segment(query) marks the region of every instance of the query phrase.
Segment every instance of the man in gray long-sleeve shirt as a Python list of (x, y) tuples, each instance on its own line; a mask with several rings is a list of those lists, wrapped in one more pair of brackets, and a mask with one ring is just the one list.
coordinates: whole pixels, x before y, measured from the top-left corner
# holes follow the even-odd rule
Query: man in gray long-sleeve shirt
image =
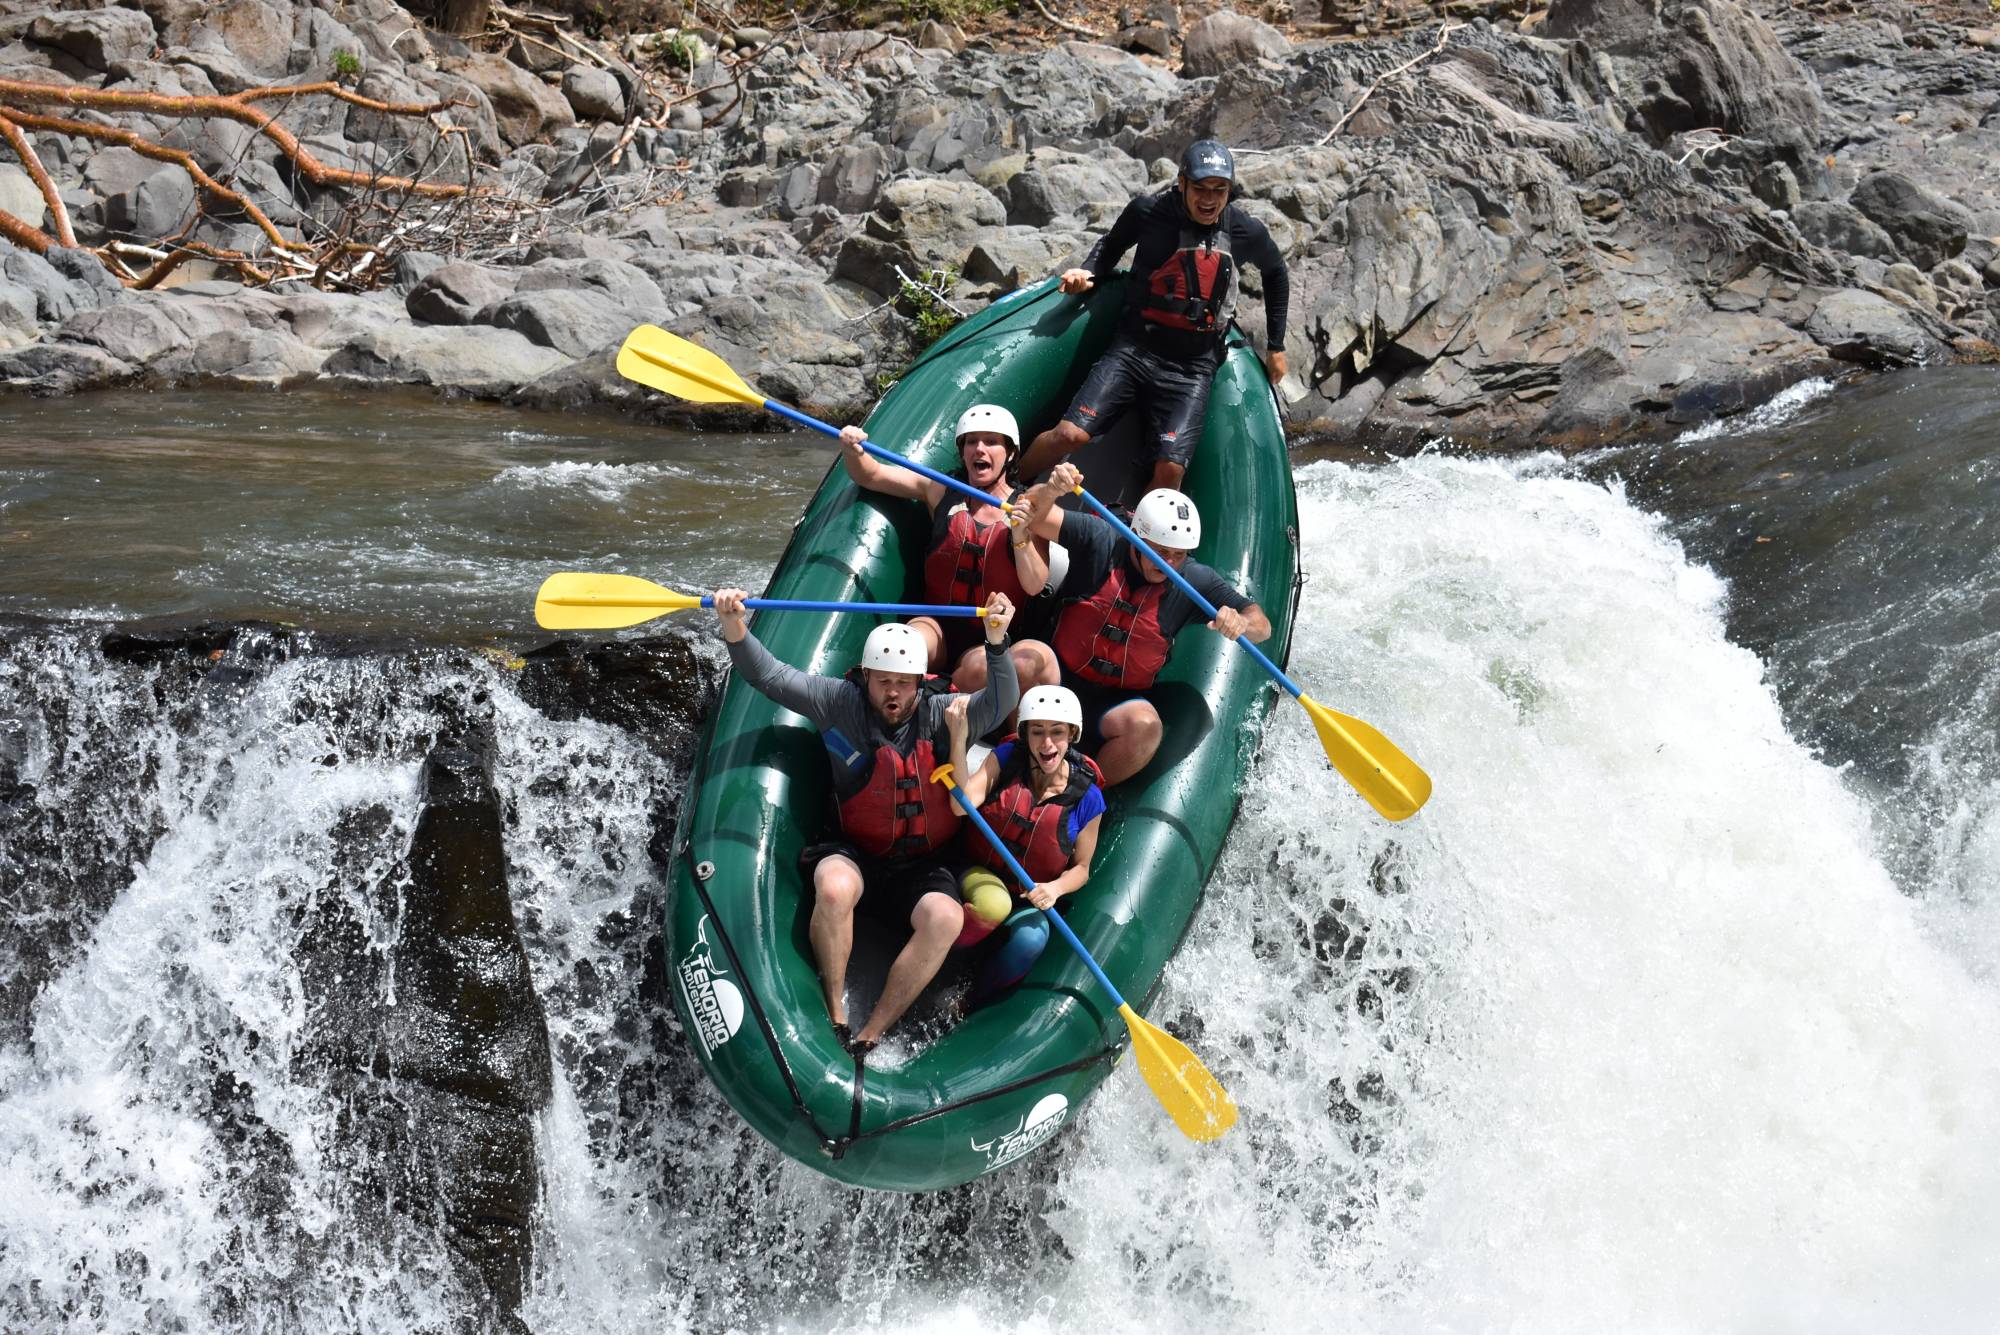
[[(713, 597), (733, 666), (755, 690), (812, 721), (828, 744), (843, 838), (806, 849), (815, 897), (809, 932), (831, 1021), (842, 1042), (861, 1055), (873, 1047), (935, 975), (964, 925), (956, 873), (940, 859), (953, 840), (962, 819), (948, 792), (929, 775), (951, 755), (943, 715), (949, 692), (931, 690), (923, 680), (928, 648), (915, 630), (901, 623), (879, 625), (870, 633), (858, 671), (845, 679), (817, 676), (781, 663), (747, 631), (742, 589), (721, 589)], [(869, 908), (891, 921), (906, 921), (913, 934), (892, 965), (881, 997), (863, 1029), (850, 1034), (844, 997), (845, 971), (852, 947), (854, 914), (865, 896)], [(987, 684), (969, 702), (969, 724), (975, 737), (993, 728), (1015, 708), (1020, 693), (1006, 634), (1015, 610), (1003, 594), (993, 594), (985, 624)]]

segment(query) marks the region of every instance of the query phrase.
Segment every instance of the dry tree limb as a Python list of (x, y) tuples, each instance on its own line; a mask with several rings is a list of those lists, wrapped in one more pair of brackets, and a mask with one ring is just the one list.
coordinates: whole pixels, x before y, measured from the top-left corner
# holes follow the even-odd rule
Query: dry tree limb
[(203, 170), (188, 151), (165, 147), (134, 132), (88, 122), (16, 112), (12, 117), (20, 126), (63, 134), (71, 134), (126, 147), (146, 157), (180, 166), (200, 189), (211, 196), (240, 210), (281, 250), (307, 252), (313, 248), (308, 244), (287, 239), (264, 212), (245, 195), (220, 183)]
[(1355, 102), (1318, 143), (1322, 146), (1331, 141), (1352, 119), (1375, 91), (1386, 81), (1411, 69), (1441, 52), (1444, 48), (1451, 34), (1467, 25), (1460, 23), (1447, 23), (1441, 29), (1436, 43), (1431, 49), (1388, 71), (1369, 85)]
[(1102, 39), (1110, 35), (1104, 32), (1057, 16), (1048, 9), (1042, 0), (1031, 0), (1034, 9), (1050, 24), (1077, 34), (1096, 39)]
[(57, 242), (64, 247), (75, 247), (77, 243), (66, 206), (30, 141), (16, 122), (0, 112), (0, 135), (5, 137), (43, 197), (55, 228)]
[[(381, 178), (329, 166), (316, 159), (274, 116), (251, 103), (278, 98), (292, 98), (309, 94), (326, 95), (365, 109), (391, 115), (428, 116), (459, 104), (450, 99), (428, 104), (392, 104), (360, 96), (332, 82), (255, 88), (231, 95), (189, 96), (94, 90), (79, 87), (34, 84), (0, 78), (0, 104), (15, 108), (62, 106), (107, 112), (128, 112), (176, 117), (227, 118), (250, 126), (277, 145), (311, 183), (321, 186), (341, 185), (404, 190), (435, 197), (465, 194), (470, 186), (405, 178)], [(464, 133), (462, 127), (442, 126), (442, 133)]]
[(0, 234), (18, 246), (38, 254), (45, 254), (54, 243), (47, 235), (10, 212), (0, 208)]

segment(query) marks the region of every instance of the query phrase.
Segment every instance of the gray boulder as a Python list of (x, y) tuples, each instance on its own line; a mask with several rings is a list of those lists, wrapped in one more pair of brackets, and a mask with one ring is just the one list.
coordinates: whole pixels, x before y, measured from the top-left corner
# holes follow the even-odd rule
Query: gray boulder
[(37, 296), (32, 290), (20, 284), (0, 278), (0, 348), (18, 347), (35, 341), (38, 335), (39, 325)]
[(27, 34), (35, 42), (63, 51), (92, 71), (107, 72), (114, 63), (145, 58), (152, 48), (157, 34), (153, 22), (145, 14), (125, 8), (106, 8), (86, 11), (43, 14), (35, 19)]
[(643, 315), (624, 311), (608, 303), (601, 294), (573, 289), (548, 289), (516, 293), (478, 312), (474, 322), (517, 333), (533, 344), (554, 350), (566, 357), (581, 357), (619, 343)]
[(1145, 167), (1130, 157), (1088, 157), (1037, 149), (1020, 171), (1008, 178), (1005, 186), (1006, 218), (1009, 223), (1033, 226), (1092, 224), (1123, 209), (1146, 185)]
[(404, 303), (410, 318), (429, 324), (459, 326), (471, 324), (480, 310), (501, 301), (513, 291), (516, 271), (501, 270), (469, 262), (454, 262), (442, 266), (420, 278), (410, 290)]
[(623, 122), (625, 114), (625, 94), (617, 79), (610, 71), (594, 66), (576, 65), (569, 68), (563, 76), (561, 90), (579, 120)]
[(0, 209), (12, 214), (34, 228), (41, 229), (46, 213), (46, 204), (40, 190), (22, 168), (11, 164), (0, 164)]
[(225, 54), (250, 74), (272, 80), (289, 72), (295, 26), (291, 6), (280, 8), (261, 0), (230, 0), (209, 10), (190, 33), (186, 44), (195, 51)]
[(95, 346), (57, 342), (41, 342), (0, 354), (0, 386), (45, 395), (67, 394), (89, 389), (106, 387), (130, 380), (138, 374), (138, 369)]
[(893, 165), (891, 153), (881, 145), (873, 142), (845, 144), (834, 151), (818, 171), (815, 202), (840, 209), (844, 213), (861, 213), (873, 208)]
[(192, 374), (252, 383), (277, 385), (316, 373), (327, 355), (278, 329), (230, 329), (218, 331), (199, 340), (190, 350), (186, 368)]
[(1088, 243), (1084, 234), (1059, 232), (1033, 226), (1010, 226), (1001, 233), (987, 233), (973, 246), (966, 259), (963, 276), (972, 283), (992, 285), (1002, 292), (1011, 291), (1060, 270), (1066, 257), (1080, 257)]
[(1188, 29), (1185, 37), (1182, 75), (1189, 77), (1217, 76), (1228, 69), (1266, 59), (1284, 62), (1291, 54), (1291, 45), (1276, 29), (1257, 19), (1227, 10), (1221, 10), (1204, 18)]
[(516, 293), (547, 291), (574, 291), (595, 296), (615, 311), (629, 312), (634, 318), (647, 318), (664, 303), (659, 288), (643, 269), (622, 260), (605, 258), (551, 259), (540, 263), (522, 274), (515, 287)]
[(498, 396), (510, 393), (563, 364), (568, 358), (511, 330), (477, 327), (445, 329), (387, 324), (365, 324), (333, 331), (330, 354), (320, 367), (322, 377), (421, 384), (477, 395)]
[(1628, 124), (1662, 145), (1674, 135), (1707, 127), (1787, 145), (1803, 161), (1817, 142), (1827, 112), (1814, 78), (1785, 48), (1767, 21), (1731, 0), (1554, 0), (1541, 30), (1547, 37), (1574, 40), (1580, 47), (1570, 67), (1582, 86), (1623, 111)]
[(1793, 223), (1808, 241), (1839, 253), (1891, 262), (1898, 258), (1897, 248), (1890, 235), (1851, 204), (1832, 201), (1811, 201), (1799, 205), (1791, 214)]
[(195, 202), (195, 188), (187, 173), (176, 165), (166, 165), (142, 181), (135, 189), (105, 198), (101, 216), (105, 226), (113, 235), (148, 242), (177, 233), (192, 215)]
[(1850, 196), (1853, 206), (1881, 227), (1894, 242), (1899, 251), (1920, 269), (1928, 269), (1963, 251), (1973, 221), (1968, 210), (1897, 171), (1880, 171), (1861, 179)]
[(479, 54), (440, 60), (441, 71), (461, 77), (480, 90), (490, 102), (502, 140), (513, 147), (532, 142), (555, 130), (576, 125), (575, 113), (562, 95), (531, 74), (499, 56)]
[(1844, 288), (1822, 298), (1807, 321), (1806, 332), (1833, 357), (1878, 368), (1903, 366), (1943, 360), (1947, 349), (1913, 312), (1876, 293)]

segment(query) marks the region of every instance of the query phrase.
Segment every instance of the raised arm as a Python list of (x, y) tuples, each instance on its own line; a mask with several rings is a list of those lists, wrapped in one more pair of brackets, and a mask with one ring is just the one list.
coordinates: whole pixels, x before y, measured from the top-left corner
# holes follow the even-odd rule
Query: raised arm
[[(1060, 497), (1072, 492), (1083, 484), (1083, 474), (1073, 465), (1065, 462), (1055, 466), (1046, 480), (1027, 490), (1022, 499), (1028, 510), (1029, 517), (1025, 522), (1026, 529), (1036, 538), (1054, 540), (1060, 537), (1066, 512), (1055, 503)], [(1044, 580), (1047, 574), (1044, 562)]]
[(985, 617), (987, 685), (972, 694), (968, 712), (968, 725), (973, 736), (982, 736), (989, 732), (1017, 706), (1019, 697), (1019, 685), (1012, 654), (1008, 651), (1007, 630), (1016, 611), (1006, 595), (994, 593), (989, 600), (989, 614)]
[(740, 589), (718, 589), (713, 597), (733, 668), (755, 689), (779, 705), (803, 715), (817, 727), (826, 727), (835, 717), (839, 700), (851, 689), (844, 681), (808, 673), (780, 661), (748, 633), (743, 600), (747, 595)]
[(893, 496), (923, 501), (933, 509), (942, 495), (942, 486), (898, 465), (887, 464), (864, 451), (860, 445), (867, 437), (860, 427), (849, 426), (842, 429), (840, 436), (843, 466), (849, 477), (862, 489)]
[(967, 802), (975, 809), (983, 805), (991, 792), (1000, 767), (991, 752), (976, 770), (969, 768), (967, 745), (970, 734), (969, 715), (971, 695), (957, 695), (946, 705), (945, 716), (951, 747), (951, 763)]

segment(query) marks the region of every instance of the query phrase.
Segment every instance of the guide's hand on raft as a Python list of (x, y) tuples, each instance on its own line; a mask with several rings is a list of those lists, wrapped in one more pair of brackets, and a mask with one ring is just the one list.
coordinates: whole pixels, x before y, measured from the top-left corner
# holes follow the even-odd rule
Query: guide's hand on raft
[(1235, 640), (1248, 629), (1249, 623), (1243, 615), (1234, 609), (1226, 607), (1218, 607), (1215, 620), (1208, 623), (1209, 627), (1231, 640)]
[(1094, 276), (1089, 269), (1075, 268), (1063, 272), (1059, 279), (1060, 290), (1066, 294), (1079, 294), (1089, 291), (1094, 285)]
[(741, 641), (747, 633), (746, 610), (743, 605), (748, 595), (745, 590), (734, 588), (717, 589), (714, 594), (714, 608), (720, 620), (724, 639), (732, 643)]
[(995, 592), (989, 595), (986, 614), (982, 619), (986, 629), (986, 640), (991, 646), (1003, 643), (1016, 610), (1005, 594)]
[(1276, 384), (1284, 379), (1289, 368), (1285, 351), (1277, 349), (1267, 349), (1264, 359), (1270, 383)]
[(1028, 890), (1024, 896), (1027, 902), (1036, 908), (1046, 910), (1053, 908), (1059, 897), (1057, 893), (1047, 884), (1037, 884)]

